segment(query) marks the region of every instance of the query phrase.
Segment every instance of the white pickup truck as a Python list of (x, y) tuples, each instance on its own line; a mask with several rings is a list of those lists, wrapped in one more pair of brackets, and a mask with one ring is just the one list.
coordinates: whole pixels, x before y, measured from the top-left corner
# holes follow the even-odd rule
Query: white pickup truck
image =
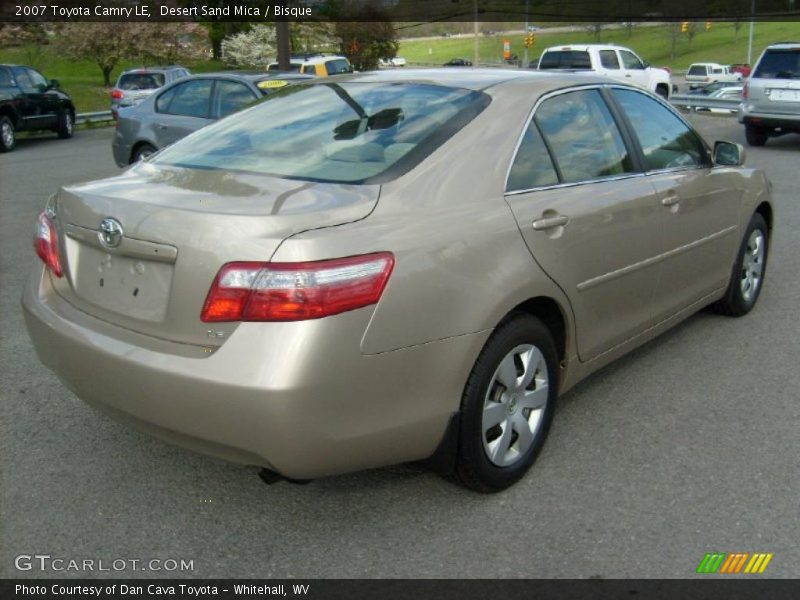
[(591, 72), (602, 77), (606, 77), (635, 85), (656, 93), (665, 98), (669, 97), (673, 90), (670, 73), (666, 70), (652, 67), (628, 48), (614, 45), (586, 44), (549, 47), (543, 51), (538, 63), (538, 69), (543, 70), (557, 69), (562, 70)]

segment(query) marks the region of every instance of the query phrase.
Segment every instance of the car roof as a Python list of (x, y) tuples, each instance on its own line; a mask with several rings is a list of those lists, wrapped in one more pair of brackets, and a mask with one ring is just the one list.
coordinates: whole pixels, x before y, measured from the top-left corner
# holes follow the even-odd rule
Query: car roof
[(794, 49), (800, 46), (800, 41), (792, 42), (794, 41), (787, 41), (783, 42), (778, 42), (772, 43), (768, 45), (767, 49)]
[(138, 73), (161, 72), (180, 69), (183, 70), (189, 70), (184, 67), (176, 65), (170, 66), (162, 66), (142, 67), (138, 67), (127, 69), (120, 74)]
[(574, 50), (584, 51), (592, 49), (605, 50), (629, 50), (628, 48), (611, 44), (566, 44), (564, 45), (548, 47), (543, 52), (551, 51)]
[(317, 79), (315, 84), (324, 84), (347, 81), (371, 83), (422, 83), (462, 88), (478, 91), (509, 82), (522, 82), (541, 88), (540, 92), (573, 85), (596, 83), (608, 83), (607, 79), (590, 75), (560, 72), (553, 72), (522, 69), (504, 69), (488, 68), (466, 69), (431, 68), (433, 69), (409, 69), (387, 70), (338, 75), (321, 80)]
[(696, 62), (698, 63), (693, 63), (690, 65), (690, 69), (692, 66), (706, 66), (719, 67), (726, 66), (718, 63), (708, 62)]
[(258, 71), (237, 71), (223, 71), (204, 73), (196, 73), (179, 81), (185, 81), (190, 79), (211, 78), (226, 78), (246, 80), (252, 82), (265, 79), (298, 80), (312, 80), (317, 79), (312, 75), (293, 73)]

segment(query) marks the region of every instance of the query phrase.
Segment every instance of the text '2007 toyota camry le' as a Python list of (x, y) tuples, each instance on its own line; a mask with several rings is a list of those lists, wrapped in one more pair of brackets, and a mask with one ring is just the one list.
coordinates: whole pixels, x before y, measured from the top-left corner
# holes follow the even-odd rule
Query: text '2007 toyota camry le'
[(574, 74), (443, 69), (347, 75), (287, 88), (255, 106), (201, 130), (113, 178), (62, 188), (40, 214), (34, 238), (38, 261), (23, 298), (27, 326), (39, 356), (79, 397), (117, 418), (177, 444), (242, 463), (261, 466), (274, 477), (305, 479), (428, 458), (476, 491), (498, 491), (520, 479), (535, 460), (547, 435), (558, 395), (589, 374), (709, 304), (734, 317), (751, 311), (762, 287), (773, 220), (768, 183), (761, 171), (743, 168), (744, 149), (723, 141), (711, 148), (671, 107), (645, 90)]

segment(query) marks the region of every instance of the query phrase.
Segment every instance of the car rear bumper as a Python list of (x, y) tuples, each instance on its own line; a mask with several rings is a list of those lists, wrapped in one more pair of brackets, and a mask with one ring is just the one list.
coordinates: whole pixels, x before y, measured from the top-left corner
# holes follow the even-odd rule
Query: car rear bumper
[(26, 325), (39, 357), (80, 398), (117, 419), (177, 445), (236, 462), (266, 466), (286, 476), (303, 479), (428, 458), (441, 441), (452, 413), (458, 410), (465, 380), (489, 332), (467, 335), (374, 355), (362, 355), (359, 344), (373, 311), (364, 309), (313, 321), (290, 323), (242, 323), (216, 351), (159, 340), (120, 328), (79, 311), (53, 291), (49, 275), (37, 266), (24, 292), (23, 303)]
[(800, 130), (800, 103), (798, 103), (798, 109), (796, 113), (779, 113), (766, 111), (761, 107), (744, 101), (738, 108), (737, 116), (740, 123), (756, 125), (771, 128), (786, 128), (793, 131)]
[(122, 168), (128, 166), (130, 163), (130, 159), (132, 151), (132, 148), (130, 144), (123, 144), (118, 141), (115, 135), (115, 139), (112, 143), (112, 151), (114, 159), (117, 165)]

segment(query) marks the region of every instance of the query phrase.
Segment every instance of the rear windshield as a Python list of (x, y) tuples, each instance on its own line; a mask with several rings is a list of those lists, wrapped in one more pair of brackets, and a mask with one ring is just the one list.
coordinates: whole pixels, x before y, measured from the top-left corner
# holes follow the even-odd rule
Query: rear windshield
[(230, 169), (304, 180), (346, 183), (378, 183), (390, 180), (411, 169), (475, 117), (489, 102), (489, 97), (480, 92), (428, 84), (366, 83), (350, 83), (289, 86), (269, 96), (257, 106), (201, 130), (159, 153), (152, 163), (195, 168)]
[(128, 73), (121, 76), (117, 86), (119, 89), (128, 91), (156, 89), (164, 85), (165, 78), (163, 73)]
[(775, 50), (768, 50), (761, 59), (752, 77), (757, 78), (784, 79), (800, 79), (800, 48), (795, 49)]
[(545, 53), (540, 60), (539, 69), (591, 69), (591, 63), (588, 51), (566, 50), (559, 50), (557, 51), (550, 51)]
[(707, 73), (706, 66), (699, 66), (695, 65), (690, 67), (687, 74), (689, 75), (696, 76), (700, 75), (704, 77)]

